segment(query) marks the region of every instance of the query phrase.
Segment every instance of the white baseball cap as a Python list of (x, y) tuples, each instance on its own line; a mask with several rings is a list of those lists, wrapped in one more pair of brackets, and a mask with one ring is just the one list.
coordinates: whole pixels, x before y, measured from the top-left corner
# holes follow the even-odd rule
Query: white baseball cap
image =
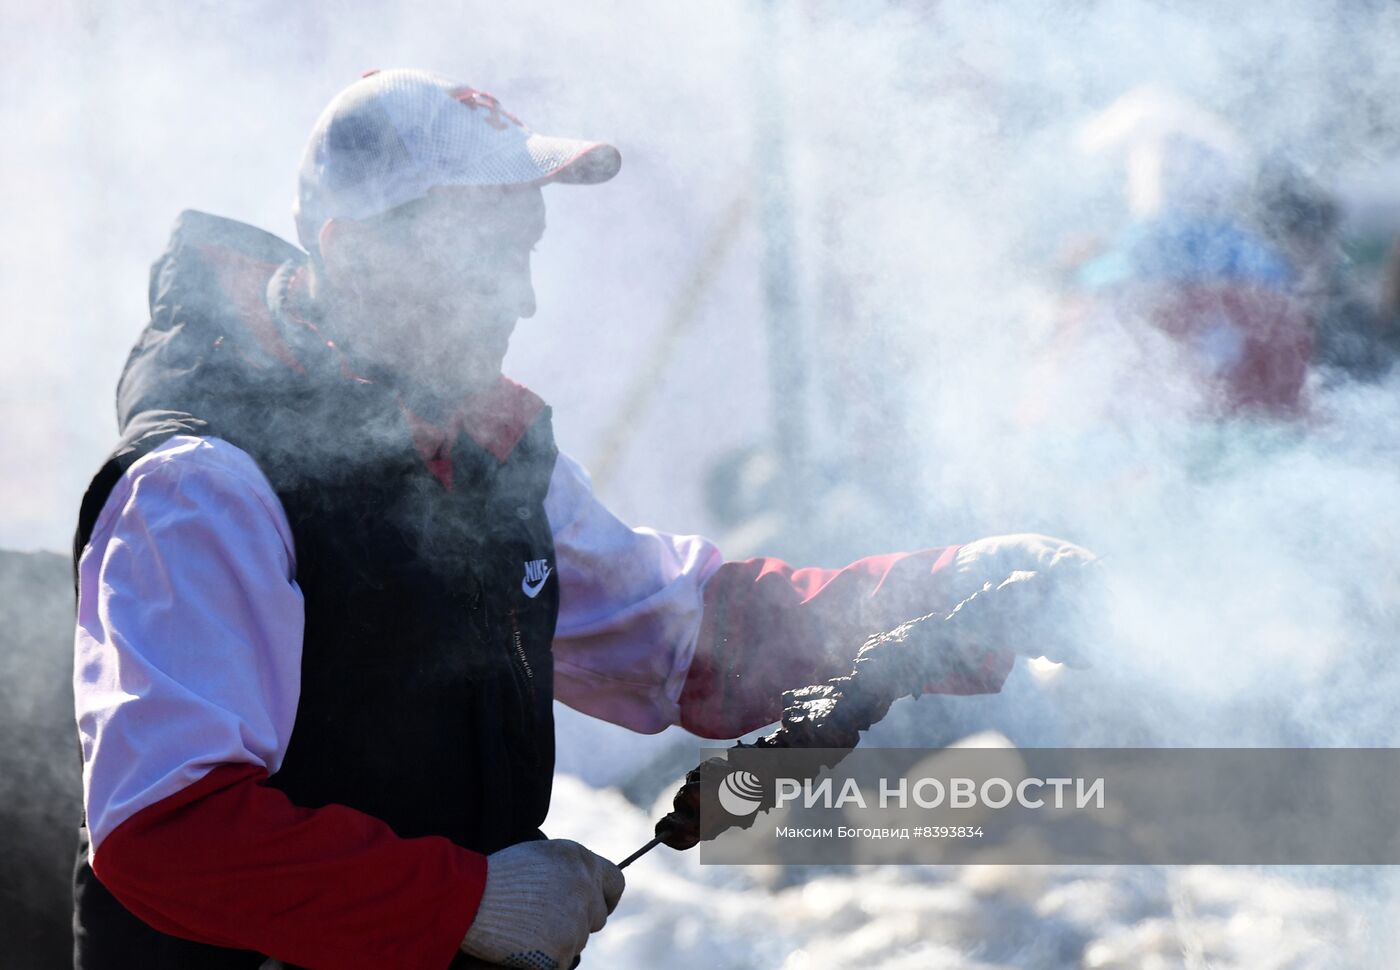
[(492, 96), (446, 76), (424, 70), (396, 69), (370, 72), (340, 92), (323, 111), (313, 128), (301, 162), (298, 194), (293, 211), (302, 245), (314, 253), (321, 228), (332, 218), (363, 219), (423, 197), (434, 187), (540, 184), (550, 181), (590, 185), (611, 179), (621, 167), (620, 152), (607, 143), (537, 135)]

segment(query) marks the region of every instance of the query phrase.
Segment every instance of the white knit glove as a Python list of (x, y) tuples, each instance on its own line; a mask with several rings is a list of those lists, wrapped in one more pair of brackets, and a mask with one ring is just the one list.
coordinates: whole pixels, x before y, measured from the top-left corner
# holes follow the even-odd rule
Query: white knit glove
[(568, 970), (592, 933), (601, 929), (616, 906), (625, 887), (625, 878), (617, 866), (570, 840), (539, 840), (516, 844), (489, 855), (486, 886), (476, 917), (460, 947), (464, 952), (494, 965), (529, 970)]
[(1097, 556), (1083, 547), (1061, 539), (1030, 533), (985, 538), (960, 546), (949, 574), (950, 592), (962, 600), (953, 616), (953, 633), (982, 645), (1002, 647), (1029, 657), (1041, 657), (1075, 666), (1089, 666), (1104, 631), (1108, 602), (1103, 567)]

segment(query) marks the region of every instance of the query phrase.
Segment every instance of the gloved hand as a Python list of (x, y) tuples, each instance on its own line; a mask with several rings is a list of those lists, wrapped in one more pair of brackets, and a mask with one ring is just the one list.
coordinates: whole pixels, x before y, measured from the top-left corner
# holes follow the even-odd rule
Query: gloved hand
[(570, 840), (538, 840), (513, 845), (489, 855), (485, 890), (475, 919), (461, 945), (463, 952), (497, 966), (535, 970), (565, 970), (573, 965), (591, 933), (600, 930), (616, 906), (625, 887), (625, 878), (617, 866)]
[(960, 546), (951, 570), (955, 591), (963, 597), (950, 622), (956, 636), (1031, 657), (1040, 657), (1074, 666), (1089, 666), (1092, 655), (1102, 639), (1108, 603), (1102, 562), (1089, 550), (1068, 541), (1030, 533), (985, 538)]

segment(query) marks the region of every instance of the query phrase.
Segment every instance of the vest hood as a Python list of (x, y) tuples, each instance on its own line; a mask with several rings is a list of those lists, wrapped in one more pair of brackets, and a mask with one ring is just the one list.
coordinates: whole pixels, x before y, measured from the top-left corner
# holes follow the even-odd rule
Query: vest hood
[(178, 432), (219, 436), (240, 445), (259, 441), (264, 469), (274, 480), (281, 465), (324, 469), (345, 460), (372, 462), (404, 450), (402, 417), (385, 402), (392, 399), (392, 386), (355, 376), (343, 351), (318, 328), (321, 321), (306, 293), (307, 254), (273, 235), (249, 225), (195, 211), (185, 211), (177, 219), (167, 249), (152, 267), (149, 291), (151, 318), (128, 358), (117, 389), (118, 424), (123, 441), (137, 451), (148, 440)]
[[(118, 424), (123, 440), (136, 446), (146, 439), (176, 431), (244, 440), (278, 441), (302, 456), (321, 454), (329, 460), (382, 458), (385, 450), (398, 451), (404, 442), (398, 413), (383, 404), (403, 382), (389, 372), (358, 363), (353, 369), (343, 346), (330, 339), (323, 320), (307, 291), (308, 257), (301, 250), (267, 232), (237, 221), (189, 210), (178, 216), (168, 246), (151, 269), (149, 291), (151, 318), (129, 356), (117, 389)], [(544, 405), (531, 391), (502, 376), (496, 385), (466, 399), (460, 414), (470, 435), (502, 463)]]
[(214, 407), (222, 417), (292, 394), (313, 375), (331, 369), (333, 352), (310, 326), (295, 326), (271, 309), (268, 290), (281, 271), (304, 265), (305, 254), (277, 237), (249, 225), (195, 211), (185, 211), (177, 219), (165, 253), (152, 265), (149, 287), (150, 321), (132, 349), (119, 382), (116, 400), (119, 430), (124, 438), (140, 437), (140, 423), (158, 422), (172, 413), (208, 417)]

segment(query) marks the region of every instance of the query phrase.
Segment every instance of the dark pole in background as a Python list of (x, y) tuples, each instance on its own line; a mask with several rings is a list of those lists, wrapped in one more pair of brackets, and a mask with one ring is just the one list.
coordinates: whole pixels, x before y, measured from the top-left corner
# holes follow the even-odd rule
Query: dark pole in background
[[(754, 0), (756, 19), (754, 59), (756, 104), (755, 137), (756, 208), (764, 247), (762, 275), (765, 311), (767, 319), (772, 436), (785, 479), (805, 478), (809, 445), (805, 417), (807, 390), (806, 349), (798, 313), (795, 244), (785, 125), (786, 108), (779, 61), (782, 48), (782, 0)], [(808, 489), (795, 488), (789, 493), (798, 502)], [(805, 510), (792, 506), (788, 511), (799, 516)]]

